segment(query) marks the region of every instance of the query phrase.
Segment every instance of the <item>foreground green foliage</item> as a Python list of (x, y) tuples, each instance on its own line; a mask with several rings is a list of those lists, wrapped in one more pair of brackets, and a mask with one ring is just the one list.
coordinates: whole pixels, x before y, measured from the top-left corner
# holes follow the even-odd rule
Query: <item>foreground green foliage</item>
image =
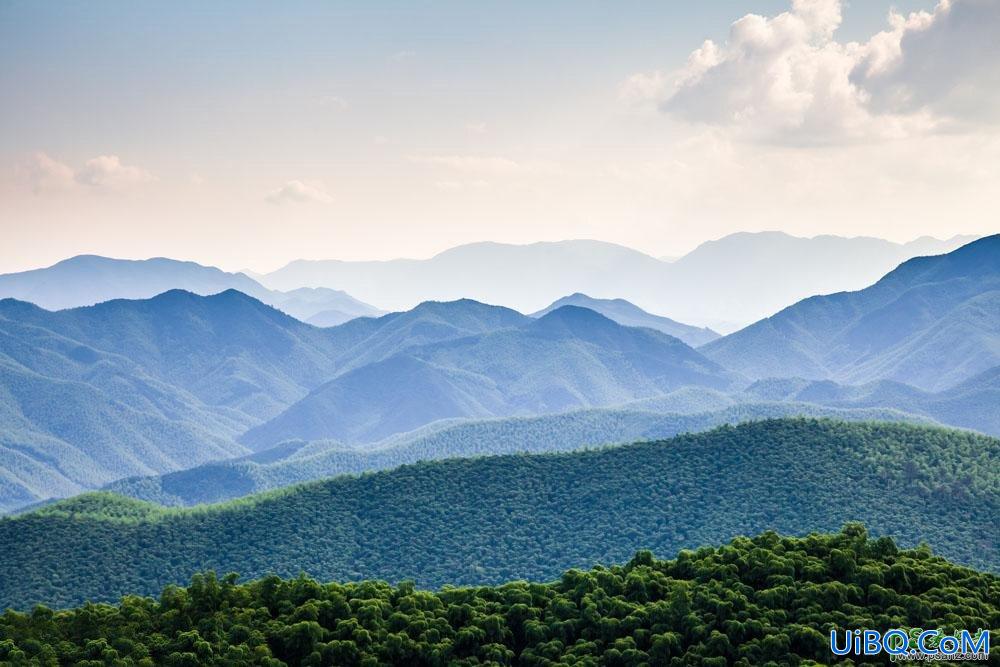
[(852, 523), (836, 534), (784, 539), (771, 531), (753, 539), (742, 537), (723, 547), (681, 552), (675, 561), (660, 561), (641, 551), (627, 565), (568, 571), (550, 584), (517, 582), (482, 588), (446, 588), (436, 593), (420, 591), (407, 582), (397, 587), (379, 581), (324, 585), (303, 576), (289, 581), (272, 577), (239, 586), (234, 576), (197, 575), (187, 589), (168, 587), (159, 598), (125, 597), (119, 606), (93, 605), (59, 613), (40, 606), (30, 613), (8, 612), (0, 618), (0, 662), (99, 665), (471, 665), (703, 665), (832, 662), (828, 637), (831, 629), (914, 627), (976, 630), (1000, 627), (1000, 577), (956, 566), (922, 548), (900, 552), (890, 538), (868, 539), (864, 527)]
[(1000, 441), (971, 433), (897, 424), (784, 419), (744, 424), (658, 442), (566, 454), (509, 456), (424, 463), (357, 477), (342, 477), (213, 506), (182, 510), (164, 509), (107, 494), (85, 495), (0, 523), (0, 607), (30, 608), (35, 602), (67, 607), (88, 600), (112, 601), (126, 593), (154, 594), (167, 584), (186, 582), (199, 570), (236, 571), (247, 577), (309, 575), (326, 580), (414, 580), (419, 587), (490, 584), (516, 579), (549, 580), (569, 568), (624, 561), (641, 548), (663, 554), (772, 529), (788, 534), (835, 530), (849, 520), (862, 520), (877, 535), (891, 535), (907, 546), (926, 540), (936, 552), (963, 563), (993, 570), (1000, 568), (1000, 547), (995, 527), (1000, 508)]

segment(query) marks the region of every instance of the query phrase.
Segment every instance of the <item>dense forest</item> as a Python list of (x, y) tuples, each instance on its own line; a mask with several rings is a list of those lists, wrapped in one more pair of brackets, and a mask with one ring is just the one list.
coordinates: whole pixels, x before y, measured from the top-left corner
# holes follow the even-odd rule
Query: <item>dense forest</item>
[(723, 424), (791, 416), (826, 417), (846, 421), (867, 421), (876, 420), (934, 424), (930, 419), (882, 408), (843, 409), (793, 402), (759, 402), (729, 406), (721, 410), (691, 414), (665, 414), (646, 410), (597, 408), (543, 416), (467, 421), (444, 420), (410, 433), (394, 436), (373, 445), (351, 446), (329, 441), (291, 441), (234, 461), (216, 462), (158, 476), (130, 478), (107, 485), (106, 491), (169, 506), (215, 503), (289, 485), (339, 475), (389, 469), (422, 461), (504, 454), (564, 452), (619, 443), (665, 439), (679, 434), (706, 431)]
[(680, 552), (675, 560), (657, 561), (649, 551), (638, 552), (626, 565), (567, 571), (550, 583), (511, 582), (499, 586), (421, 591), (408, 581), (395, 586), (379, 581), (322, 584), (303, 576), (286, 581), (273, 576), (241, 585), (235, 576), (196, 575), (188, 588), (167, 587), (157, 599), (128, 595), (118, 605), (92, 604), (62, 612), (39, 606), (29, 613), (9, 611), (0, 617), (0, 664), (158, 665), (326, 665), (344, 667), (367, 665), (724, 665), (832, 663), (828, 634), (834, 629), (942, 628), (949, 631), (1000, 628), (1000, 577), (954, 565), (925, 547), (901, 551), (890, 538), (870, 539), (861, 524), (847, 524), (840, 533), (788, 539), (770, 531), (754, 538), (740, 537), (725, 546)]
[(341, 477), (212, 506), (172, 510), (108, 494), (83, 495), (18, 517), (0, 519), (0, 606), (27, 609), (38, 602), (63, 607), (87, 601), (113, 601), (125, 593), (154, 594), (167, 584), (187, 582), (198, 571), (238, 572), (246, 577), (311, 575), (325, 580), (413, 580), (420, 587), (491, 584), (516, 579), (547, 580), (570, 568), (625, 561), (642, 548), (663, 555), (772, 528), (786, 535), (836, 529), (849, 520), (863, 520), (876, 535), (891, 535), (908, 547), (925, 540), (937, 552), (958, 562), (991, 570), (1000, 568), (1000, 536), (991, 528), (1000, 514), (1000, 440), (960, 431), (897, 424), (785, 419), (740, 424), (664, 441), (564, 454), (503, 456), (422, 463), (358, 477)]

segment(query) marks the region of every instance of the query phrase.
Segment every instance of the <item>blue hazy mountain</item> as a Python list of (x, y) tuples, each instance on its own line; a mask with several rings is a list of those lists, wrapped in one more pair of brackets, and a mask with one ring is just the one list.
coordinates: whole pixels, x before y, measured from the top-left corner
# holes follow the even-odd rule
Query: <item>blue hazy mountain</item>
[(650, 329), (624, 327), (589, 309), (565, 306), (520, 326), (412, 348), (401, 353), (351, 370), (324, 385), (274, 419), (249, 431), (240, 441), (258, 450), (288, 439), (334, 439), (346, 441), (376, 440), (446, 418), (477, 418), (538, 414), (613, 404), (659, 395), (686, 385), (725, 389), (737, 378), (678, 339)]
[(123, 260), (91, 255), (81, 255), (60, 262), (50, 267), (10, 274), (0, 275), (0, 298), (12, 298), (33, 303), (47, 310), (58, 310), (92, 305), (114, 299), (146, 299), (168, 291), (178, 289), (201, 295), (210, 295), (231, 289), (237, 290), (278, 308), (292, 316), (319, 326), (334, 326), (355, 317), (380, 315), (381, 311), (352, 297), (345, 292), (332, 289), (298, 289), (287, 292), (269, 290), (243, 273), (228, 273), (217, 268), (165, 258), (142, 260)]
[(177, 386), (211, 406), (236, 410), (256, 420), (270, 417), (325, 380), (339, 349), (326, 331), (307, 325), (234, 289), (206, 297), (177, 289), (146, 300), (114, 300), (87, 307), (51, 312), (35, 309), (25, 320), (96, 349), (126, 357), (151, 374)]
[(860, 384), (879, 379), (891, 379), (931, 391), (947, 388), (1000, 364), (1000, 234), (974, 241), (949, 254), (910, 259), (864, 290), (808, 298), (742, 330), (701, 347), (701, 351), (724, 366), (754, 378), (777, 377), (800, 377)]
[(589, 240), (573, 240), (522, 245), (477, 243), (455, 247), (426, 260), (403, 259), (388, 261), (299, 260), (257, 279), (272, 289), (288, 290), (304, 286), (325, 286), (344, 290), (369, 303), (396, 310), (406, 310), (423, 301), (466, 298), (508, 306), (525, 313), (536, 312), (561, 297), (578, 292), (602, 299), (623, 298), (649, 312), (720, 331), (730, 331), (769, 315), (794, 302), (813, 295), (864, 288), (908, 258), (952, 251), (974, 237), (957, 237), (944, 241), (924, 237), (903, 245), (876, 238), (822, 236), (801, 239), (780, 232), (740, 233), (706, 243), (671, 263), (619, 245)]
[(623, 299), (596, 299), (581, 293), (575, 293), (557, 300), (546, 308), (531, 315), (535, 317), (541, 317), (563, 306), (569, 305), (587, 308), (599, 313), (623, 326), (652, 328), (677, 338), (694, 348), (721, 337), (709, 328), (691, 326), (677, 322), (668, 318), (651, 314)]
[(218, 462), (156, 476), (125, 479), (108, 485), (105, 489), (127, 496), (164, 505), (188, 505), (219, 502), (267, 490), (338, 475), (388, 469), (421, 461), (506, 454), (561, 452), (670, 437), (678, 434), (704, 431), (719, 425), (779, 417), (800, 416), (834, 418), (843, 421), (893, 421), (932, 424), (933, 420), (888, 409), (846, 409), (791, 402), (763, 402), (734, 405), (718, 411), (693, 414), (670, 414), (626, 408), (596, 408), (536, 417), (515, 417), (477, 421), (445, 420), (359, 448), (328, 441), (289, 441), (272, 448), (229, 461)]
[(989, 369), (941, 392), (927, 392), (912, 386), (889, 380), (881, 380), (858, 386), (843, 385), (827, 380), (818, 381), (795, 378), (759, 380), (741, 393), (752, 400), (804, 402), (840, 408), (886, 408), (929, 417), (941, 423), (973, 429), (995, 436), (1000, 436), (1000, 366)]
[(0, 300), (0, 513), (47, 497), (68, 495), (127, 476), (155, 474), (245, 454), (249, 450), (235, 441), (235, 436), (279, 413), (362, 358), (377, 361), (418, 345), (453, 339), (531, 321), (516, 312), (470, 301), (424, 304), (412, 311), (375, 318), (359, 318), (338, 327), (323, 329), (310, 326), (233, 289), (207, 297), (175, 289), (146, 300), (113, 300), (92, 306), (50, 312), (23, 301)]
[(69, 495), (126, 476), (179, 470), (196, 463), (241, 455), (246, 450), (232, 439), (255, 422), (234, 411), (211, 409), (187, 391), (163, 381), (126, 356), (103, 351), (33, 323), (47, 314), (33, 305), (8, 300), (0, 301), (0, 513), (45, 498)]

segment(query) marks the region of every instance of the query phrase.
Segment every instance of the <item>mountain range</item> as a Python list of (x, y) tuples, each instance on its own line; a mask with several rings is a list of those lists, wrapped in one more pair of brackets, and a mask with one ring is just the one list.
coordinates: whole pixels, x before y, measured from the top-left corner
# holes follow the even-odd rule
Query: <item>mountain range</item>
[(1000, 234), (976, 240), (947, 255), (909, 259), (865, 290), (810, 297), (742, 330), (702, 346), (701, 351), (724, 366), (752, 378), (791, 377), (835, 380), (854, 384), (889, 378), (931, 391), (944, 389), (1000, 364)]
[[(0, 276), (0, 297), (17, 298), (51, 310), (96, 304), (105, 300), (149, 298), (174, 288), (205, 295), (235, 288), (299, 319), (320, 326), (334, 326), (354, 317), (381, 314), (372, 304), (394, 311), (408, 310), (424, 301), (451, 301), (465, 298), (510, 307), (524, 313), (535, 312), (568, 295), (578, 293), (608, 301), (623, 299), (665, 320), (644, 323), (695, 345), (706, 342), (701, 332), (687, 339), (666, 318), (728, 333), (808, 296), (864, 288), (910, 257), (948, 253), (975, 238), (961, 235), (944, 241), (925, 237), (901, 244), (873, 238), (824, 236), (800, 238), (778, 232), (739, 233), (703, 244), (685, 256), (667, 262), (625, 247), (597, 241), (577, 240), (525, 245), (479, 243), (455, 247), (429, 259), (361, 262), (299, 260), (268, 274), (227, 273), (216, 268), (162, 258), (133, 261), (87, 255), (71, 258), (47, 268)], [(591, 303), (587, 305), (610, 317), (619, 305)]]
[(328, 382), (272, 420), (247, 432), (240, 441), (257, 450), (291, 439), (334, 439), (348, 442), (376, 440), (441, 419), (494, 417), (538, 414), (626, 402), (662, 394), (685, 385), (726, 389), (738, 379), (681, 341), (651, 329), (624, 327), (588, 309), (565, 305), (536, 320), (529, 319), (521, 325), (432, 344), (411, 346), (406, 351), (357, 368)]
[(565, 295), (578, 292), (602, 299), (623, 298), (648, 311), (690, 324), (727, 332), (772, 314), (791, 303), (810, 296), (866, 287), (907, 259), (917, 256), (947, 253), (971, 241), (975, 237), (957, 237), (944, 241), (924, 237), (904, 244), (866, 237), (846, 238), (831, 236), (797, 238), (780, 232), (738, 233), (703, 245), (670, 263), (622, 246), (597, 241), (579, 240), (518, 245), (478, 243), (456, 247), (425, 260), (407, 259), (363, 262), (298, 260), (274, 272), (256, 276), (264, 285), (281, 291), (303, 286), (323, 286), (343, 289), (365, 301), (393, 310), (409, 309), (421, 301), (466, 298), (511, 307), (525, 313), (538, 311)]
[[(284, 451), (330, 455), (332, 463), (317, 460), (272, 478), (300, 480), (338, 470), (339, 460), (376, 467), (423, 452), (431, 456), (506, 449), (497, 436), (485, 450), (468, 449), (461, 435), (428, 449), (385, 446), (461, 420), (489, 423), (498, 434), (509, 428), (506, 418), (533, 417), (598, 408), (618, 430), (567, 426), (565, 437), (549, 438), (559, 448), (593, 445), (598, 434), (618, 432), (624, 438), (672, 435), (670, 423), (700, 429), (733, 419), (727, 416), (840, 415), (860, 410), (894, 419), (923, 419), (997, 434), (1000, 236), (977, 240), (949, 254), (909, 260), (863, 291), (810, 298), (745, 329), (694, 348), (665, 330), (690, 338), (711, 333), (651, 315), (624, 300), (606, 301), (576, 293), (532, 316), (471, 300), (423, 303), (408, 311), (354, 319), (332, 328), (314, 327), (233, 288), (207, 297), (175, 289), (148, 299), (120, 299), (53, 312), (16, 299), (0, 300), (0, 512), (110, 484), (125, 478), (152, 478), (226, 460), (278, 465)], [(644, 431), (652, 415), (701, 414), (697, 419), (658, 422), (660, 430)], [(243, 492), (266, 487), (272, 471), (260, 474)]]
[(60, 262), (52, 266), (18, 273), (0, 275), (0, 298), (10, 298), (29, 302), (48, 310), (58, 310), (93, 305), (115, 299), (147, 299), (171, 290), (182, 290), (201, 295), (209, 295), (228, 290), (236, 290), (269, 304), (298, 319), (320, 326), (335, 326), (356, 317), (378, 315), (383, 312), (341, 291), (327, 288), (300, 288), (282, 292), (267, 289), (243, 273), (228, 273), (216, 268), (173, 259), (123, 260), (90, 255), (81, 255)]

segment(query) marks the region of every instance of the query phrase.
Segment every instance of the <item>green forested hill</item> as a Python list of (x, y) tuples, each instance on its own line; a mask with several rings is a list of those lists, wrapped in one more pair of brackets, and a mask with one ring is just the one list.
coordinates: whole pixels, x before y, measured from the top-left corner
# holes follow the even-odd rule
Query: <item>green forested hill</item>
[(517, 578), (548, 580), (567, 568), (623, 561), (641, 547), (662, 554), (771, 528), (793, 534), (835, 529), (848, 520), (864, 520), (876, 534), (889, 534), (908, 545), (925, 539), (937, 552), (964, 563), (991, 569), (1000, 567), (1000, 546), (994, 524), (1000, 513), (1000, 440), (952, 430), (881, 423), (846, 424), (841, 422), (791, 419), (748, 423), (666, 441), (567, 454), (453, 460), (422, 464), (356, 477), (343, 477), (213, 507), (154, 511), (146, 504), (105, 495), (83, 496), (23, 516), (0, 520), (0, 606), (69, 605), (88, 599), (111, 600), (126, 592), (153, 593), (166, 584), (187, 581), (194, 572), (211, 569), (257, 577), (270, 572), (288, 576), (303, 572), (325, 579), (411, 579), (421, 586), (494, 583)]
[(96, 605), (56, 613), (42, 607), (29, 614), (8, 612), (0, 617), (0, 661), (49, 663), (211, 665), (459, 665), (487, 664), (552, 665), (726, 665), (832, 663), (829, 631), (910, 627), (978, 630), (1000, 628), (1000, 578), (952, 564), (925, 549), (899, 550), (890, 538), (870, 539), (861, 525), (849, 524), (839, 533), (792, 539), (768, 532), (754, 538), (739, 537), (724, 547), (682, 551), (675, 560), (658, 561), (647, 551), (637, 553), (627, 565), (568, 571), (551, 583), (514, 582), (494, 587), (447, 588), (435, 593), (373, 581), (351, 584), (322, 584), (304, 577), (286, 581), (274, 577), (239, 585), (234, 577), (196, 576), (188, 589), (167, 588), (158, 599), (127, 597), (118, 606)]
[(759, 402), (731, 406), (721, 410), (691, 414), (675, 414), (624, 408), (599, 408), (549, 415), (475, 421), (445, 420), (371, 445), (351, 446), (329, 441), (290, 441), (239, 459), (212, 463), (162, 475), (129, 478), (105, 486), (107, 491), (168, 506), (180, 506), (221, 502), (275, 488), (345, 474), (388, 469), (421, 461), (488, 455), (564, 452), (609, 445), (667, 438), (679, 434), (705, 431), (723, 424), (780, 417), (824, 417), (847, 421), (890, 421), (933, 424), (933, 420), (897, 411), (876, 408), (844, 409), (794, 402), (773, 403)]

